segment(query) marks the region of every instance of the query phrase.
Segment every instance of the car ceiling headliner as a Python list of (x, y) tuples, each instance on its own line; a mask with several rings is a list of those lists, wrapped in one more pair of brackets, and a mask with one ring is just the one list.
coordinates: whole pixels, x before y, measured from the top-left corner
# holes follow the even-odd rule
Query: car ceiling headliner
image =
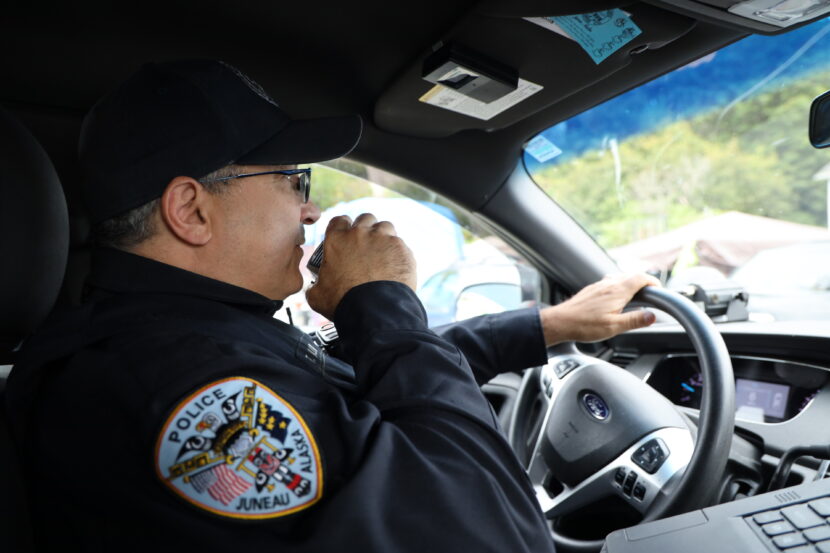
[[(52, 155), (67, 188), (75, 188), (74, 141), (83, 113), (102, 95), (146, 61), (201, 57), (223, 59), (241, 68), (264, 86), (294, 118), (360, 112), (366, 124), (365, 136), (352, 157), (429, 186), (472, 210), (482, 207), (515, 167), (523, 143), (540, 130), (744, 36), (745, 32), (692, 19), (647, 4), (604, 0), (451, 2), (444, 0), (426, 0), (408, 4), (373, 1), (361, 3), (309, 1), (288, 4), (262, 1), (230, 4), (209, 0), (198, 4), (179, 1), (82, 6), (65, 4), (44, 14), (16, 6), (0, 20), (0, 66), (3, 76), (0, 101), (23, 119)], [(544, 86), (544, 91), (486, 123), (417, 102), (432, 85), (420, 79), (421, 62), (437, 42), (457, 41), (517, 68), (520, 76)], [(644, 31), (637, 44), (650, 46), (644, 52), (633, 55), (627, 47), (597, 66), (571, 41), (525, 21), (516, 16), (576, 13), (624, 5)], [(73, 191), (68, 189), (72, 211)]]

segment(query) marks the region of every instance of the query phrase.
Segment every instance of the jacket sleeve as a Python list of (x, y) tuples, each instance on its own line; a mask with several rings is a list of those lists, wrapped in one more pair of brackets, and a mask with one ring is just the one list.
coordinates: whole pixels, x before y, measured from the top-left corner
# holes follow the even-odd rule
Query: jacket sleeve
[(542, 365), (547, 362), (547, 356), (538, 308), (528, 308), (491, 315), (485, 315), (432, 329), (438, 335), (457, 346), (463, 353), (472, 369), (477, 382), (481, 385), (501, 373), (521, 371), (530, 367)]
[[(491, 424), (493, 420), (489, 406), (461, 349), (428, 329), (426, 314), (419, 300), (409, 288), (399, 283), (385, 281), (368, 283), (353, 289), (344, 297), (335, 314), (335, 324), (340, 332), (343, 352), (354, 368), (360, 396), (382, 409), (425, 403), (461, 413)], [(468, 346), (479, 341), (479, 347), (468, 348), (478, 356), (493, 350), (492, 342), (469, 331), (456, 333)]]
[[(318, 512), (322, 518), (342, 516), (343, 511), (352, 511), (346, 516), (363, 527), (358, 531), (346, 531), (342, 538), (366, 550), (425, 551), (552, 551), (553, 547), (548, 530), (524, 470), (499, 431), (491, 409), (461, 349), (426, 328), (426, 314), (414, 293), (403, 285), (391, 282), (373, 282), (351, 289), (338, 307), (335, 318), (347, 354), (354, 366), (361, 397), (353, 406), (371, 404), (378, 412), (378, 420), (365, 444), (360, 465)], [(454, 333), (465, 344), (474, 355), (485, 355), (507, 346), (500, 341), (483, 340), (475, 335), (497, 329), (500, 323), (509, 325), (533, 319), (528, 313), (515, 318), (461, 325)]]

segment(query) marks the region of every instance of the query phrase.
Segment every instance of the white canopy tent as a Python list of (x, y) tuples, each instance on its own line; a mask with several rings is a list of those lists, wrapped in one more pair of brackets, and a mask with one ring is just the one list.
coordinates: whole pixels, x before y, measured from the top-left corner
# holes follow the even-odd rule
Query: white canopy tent
[(694, 257), (699, 265), (713, 267), (726, 274), (744, 263), (756, 253), (764, 249), (807, 241), (830, 240), (830, 232), (826, 228), (789, 222), (745, 213), (732, 211), (697, 221), (662, 234), (609, 250), (610, 254), (624, 270), (653, 270), (666, 271), (672, 268), (681, 256)]

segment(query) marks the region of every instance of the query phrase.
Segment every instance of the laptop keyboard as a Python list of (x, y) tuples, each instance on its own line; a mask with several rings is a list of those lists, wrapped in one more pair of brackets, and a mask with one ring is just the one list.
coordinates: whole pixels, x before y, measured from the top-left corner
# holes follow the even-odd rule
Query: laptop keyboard
[(768, 542), (773, 545), (773, 550), (784, 551), (788, 553), (830, 553), (830, 524), (828, 520), (830, 516), (830, 495), (807, 502), (757, 513), (744, 518), (751, 524), (755, 526)]

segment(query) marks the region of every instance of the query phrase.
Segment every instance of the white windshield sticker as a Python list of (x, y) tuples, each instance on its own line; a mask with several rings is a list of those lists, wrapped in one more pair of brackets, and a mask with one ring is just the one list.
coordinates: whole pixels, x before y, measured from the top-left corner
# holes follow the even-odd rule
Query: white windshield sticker
[(542, 135), (538, 135), (527, 144), (524, 150), (539, 162), (545, 162), (556, 157), (562, 153), (562, 150), (549, 140)]

